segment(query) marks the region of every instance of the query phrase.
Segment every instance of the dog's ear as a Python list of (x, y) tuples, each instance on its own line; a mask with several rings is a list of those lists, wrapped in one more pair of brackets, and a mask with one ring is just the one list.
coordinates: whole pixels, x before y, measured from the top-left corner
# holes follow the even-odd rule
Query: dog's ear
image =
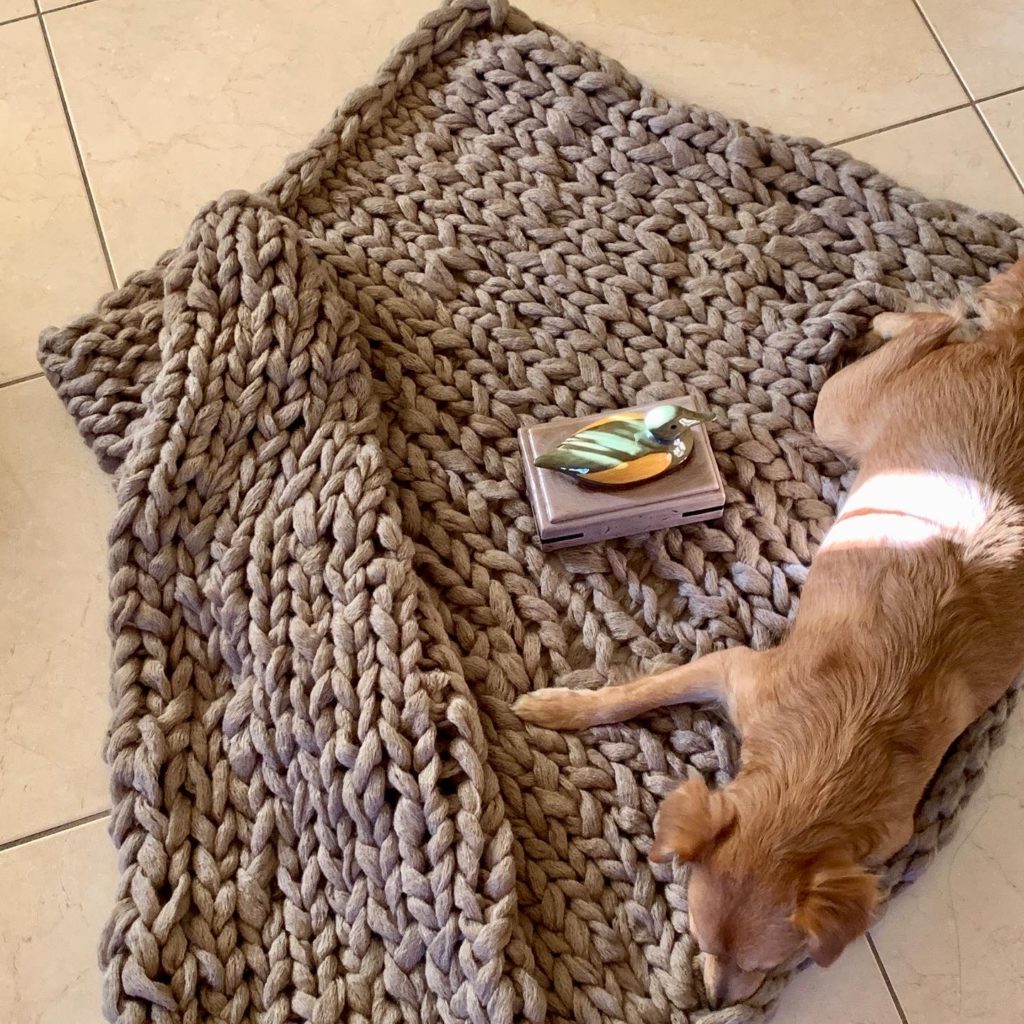
[(984, 322), (987, 327), (1006, 323), (1017, 328), (1024, 327), (1024, 259), (1020, 259), (1005, 271), (999, 274), (978, 291), (978, 296)]
[(858, 865), (828, 866), (815, 869), (792, 917), (793, 924), (806, 935), (810, 954), (817, 964), (824, 967), (832, 964), (848, 944), (868, 929), (878, 902), (878, 889), (877, 878)]
[(885, 342), (899, 336), (905, 337), (915, 345), (924, 345), (930, 342), (935, 348), (948, 341), (960, 323), (960, 314), (931, 311), (915, 311), (911, 312), (886, 312), (878, 314), (872, 322), (872, 331)]
[(665, 799), (660, 809), (655, 829), (655, 839), (650, 855), (652, 861), (660, 863), (671, 861), (675, 856), (684, 861), (698, 860), (708, 852), (713, 844), (735, 821), (735, 807), (727, 792), (709, 789), (703, 779), (698, 776), (685, 781)]

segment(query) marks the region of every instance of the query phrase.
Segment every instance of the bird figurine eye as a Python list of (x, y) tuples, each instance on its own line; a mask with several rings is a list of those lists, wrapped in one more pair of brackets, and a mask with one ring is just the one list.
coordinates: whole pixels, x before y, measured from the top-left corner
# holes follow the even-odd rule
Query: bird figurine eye
[(607, 488), (631, 486), (655, 479), (686, 462), (693, 448), (692, 424), (714, 420), (713, 414), (697, 412), (679, 405), (657, 405), (646, 412), (630, 411), (614, 413), (591, 422), (550, 450), (536, 457), (533, 462), (539, 468), (556, 470), (586, 485)]

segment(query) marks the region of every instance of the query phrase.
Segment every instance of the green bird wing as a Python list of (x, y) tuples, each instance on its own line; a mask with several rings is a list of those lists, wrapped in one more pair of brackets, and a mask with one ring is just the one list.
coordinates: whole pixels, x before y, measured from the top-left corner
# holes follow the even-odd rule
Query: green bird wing
[(665, 450), (663, 446), (653, 443), (647, 434), (642, 421), (618, 420), (583, 428), (550, 451), (542, 454), (533, 461), (540, 468), (553, 469), (580, 475), (612, 468), (651, 452)]

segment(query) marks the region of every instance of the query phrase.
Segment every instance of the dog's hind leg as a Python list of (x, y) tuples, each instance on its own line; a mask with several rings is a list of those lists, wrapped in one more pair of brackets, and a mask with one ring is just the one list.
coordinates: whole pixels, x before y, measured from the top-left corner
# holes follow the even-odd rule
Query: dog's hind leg
[(620, 722), (661, 707), (685, 703), (720, 702), (727, 706), (740, 678), (749, 676), (749, 663), (760, 656), (746, 647), (735, 647), (709, 654), (688, 664), (618, 685), (610, 685), (597, 690), (579, 690), (559, 687), (540, 690), (519, 697), (512, 709), (524, 721), (554, 729), (581, 729), (596, 725)]

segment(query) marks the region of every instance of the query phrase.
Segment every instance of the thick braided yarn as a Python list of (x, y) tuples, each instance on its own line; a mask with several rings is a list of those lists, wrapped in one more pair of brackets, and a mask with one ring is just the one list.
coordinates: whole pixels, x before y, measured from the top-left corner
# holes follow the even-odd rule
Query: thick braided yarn
[[(322, 135), (259, 194), (231, 193), (201, 212), (182, 245), (100, 302), (97, 311), (41, 338), (41, 363), (87, 441), (117, 479), (118, 511), (110, 542), (113, 711), (107, 750), (123, 879), (101, 946), (106, 1017), (129, 1024), (532, 1022), (759, 1022), (772, 1007), (784, 978), (773, 979), (747, 1004), (708, 1011), (694, 942), (688, 933), (683, 870), (647, 862), (657, 801), (689, 770), (727, 781), (735, 766), (735, 739), (714, 713), (692, 707), (574, 736), (524, 727), (508, 710), (517, 694), (548, 685), (595, 686), (732, 643), (773, 644), (792, 616), (809, 561), (843, 494), (845, 468), (812, 435), (815, 394), (875, 312), (909, 299), (952, 298), (1024, 252), (1024, 232), (1010, 219), (925, 200), (844, 154), (661, 99), (617, 66), (492, 0), (456, 0), (428, 16), (367, 87), (351, 97)], [(629, 405), (683, 391), (720, 412), (712, 441), (728, 485), (728, 507), (718, 523), (548, 556), (536, 547), (515, 438), (519, 425)], [(921, 807), (917, 834), (886, 875), (890, 888), (915, 875), (948, 833), (1006, 719), (1008, 695), (956, 744)]]

